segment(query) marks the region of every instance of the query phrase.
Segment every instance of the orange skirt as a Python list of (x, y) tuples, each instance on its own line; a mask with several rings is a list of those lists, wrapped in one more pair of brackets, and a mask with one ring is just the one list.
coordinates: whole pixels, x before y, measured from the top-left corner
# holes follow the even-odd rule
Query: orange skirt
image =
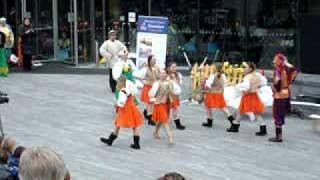
[(127, 128), (134, 128), (138, 127), (143, 124), (143, 117), (136, 105), (135, 106), (134, 98), (133, 96), (129, 96), (127, 101), (124, 107), (118, 107), (118, 109), (116, 117), (114, 122), (116, 127)]
[(175, 95), (174, 94), (172, 102), (170, 104), (170, 108), (175, 109), (177, 109), (180, 105), (180, 101), (179, 96)]
[(260, 99), (257, 93), (255, 92), (253, 93), (243, 93), (240, 103), (239, 108), (239, 112), (242, 113), (252, 112), (255, 113), (263, 113), (264, 111), (264, 105)]
[(222, 93), (205, 93), (204, 100), (205, 107), (210, 108), (217, 108), (221, 109), (226, 107), (226, 103), (224, 98), (224, 94)]
[(164, 123), (168, 122), (169, 118), (169, 105), (167, 104), (154, 104), (154, 107), (152, 115), (152, 120), (156, 122)]
[(141, 93), (141, 97), (140, 98), (142, 102), (146, 103), (150, 103), (150, 101), (149, 92), (152, 87), (153, 86), (149, 85), (145, 84), (142, 89)]

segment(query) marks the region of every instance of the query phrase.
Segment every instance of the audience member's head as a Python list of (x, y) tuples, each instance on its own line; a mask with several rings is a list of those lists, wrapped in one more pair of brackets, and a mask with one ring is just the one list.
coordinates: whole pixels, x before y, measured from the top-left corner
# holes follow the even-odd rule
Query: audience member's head
[(71, 177), (69, 171), (67, 171), (65, 176), (64, 180), (71, 180)]
[(16, 140), (15, 139), (11, 137), (8, 137), (4, 139), (1, 144), (1, 148), (8, 153), (13, 153), (16, 143)]
[(14, 157), (19, 159), (24, 151), (25, 151), (25, 147), (21, 146), (20, 146), (16, 148), (13, 155)]
[(175, 172), (171, 172), (164, 175), (164, 176), (159, 178), (158, 180), (187, 180), (180, 174)]
[(8, 160), (8, 153), (5, 151), (1, 149), (0, 150), (0, 164), (7, 164)]
[(51, 149), (46, 147), (32, 147), (34, 148), (26, 149), (22, 154), (22, 155), (20, 159), (20, 163), (19, 176), (20, 180), (64, 180), (67, 174), (67, 170), (64, 162), (62, 158), (55, 152)]

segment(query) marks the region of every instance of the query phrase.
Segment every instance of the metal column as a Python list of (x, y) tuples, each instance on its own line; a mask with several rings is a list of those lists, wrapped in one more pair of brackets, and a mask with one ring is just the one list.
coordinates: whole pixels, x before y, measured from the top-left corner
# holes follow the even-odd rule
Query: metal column
[(249, 59), (248, 58), (248, 48), (249, 44), (248, 46), (249, 40), (248, 42), (249, 36), (249, 11), (248, 13), (249, 9), (249, 0), (244, 0), (244, 13), (245, 29), (244, 41), (245, 53), (245, 60)]
[(102, 7), (103, 11), (103, 40), (106, 40), (107, 39), (106, 32), (107, 34), (106, 23), (106, 0), (102, 0), (103, 9)]
[(54, 60), (57, 60), (58, 58), (58, 40), (59, 42), (58, 33), (58, 3), (57, 1), (59, 0), (53, 0), (52, 8), (53, 14), (53, 31), (54, 47)]
[(22, 6), (21, 11), (21, 20), (23, 20), (26, 16), (26, 0), (21, 0), (21, 8)]
[(148, 0), (148, 16), (151, 16), (152, 2), (152, 0)]
[(92, 0), (90, 2), (90, 21), (91, 37), (91, 44), (90, 42), (91, 47), (91, 51), (90, 56), (91, 54), (91, 60), (92, 58), (93, 62), (96, 62), (96, 53), (98, 53), (94, 50), (96, 50), (95, 33), (95, 2), (96, 1)]
[(74, 22), (74, 45), (75, 63), (76, 67), (79, 63), (78, 50), (78, 22), (77, 15), (78, 17), (77, 12), (77, 0), (74, 0), (74, 9), (73, 7), (74, 11), (74, 16), (73, 14)]

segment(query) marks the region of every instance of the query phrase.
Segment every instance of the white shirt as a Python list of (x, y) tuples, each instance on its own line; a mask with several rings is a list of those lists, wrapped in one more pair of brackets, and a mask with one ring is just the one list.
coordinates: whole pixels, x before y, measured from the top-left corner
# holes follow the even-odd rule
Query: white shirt
[(132, 95), (136, 95), (138, 92), (138, 90), (135, 84), (129, 80), (126, 80), (126, 87), (121, 89), (120, 93), (119, 91), (119, 96), (117, 102), (117, 106), (122, 107), (124, 106), (128, 98), (128, 96)]
[[(211, 88), (213, 83), (214, 83), (214, 82), (216, 75), (217, 74), (211, 74), (207, 80), (206, 81), (205, 85), (207, 88)], [(222, 78), (224, 83), (227, 82), (225, 74), (221, 74), (221, 78)]]
[(121, 60), (115, 63), (112, 70), (112, 75), (114, 80), (117, 80), (121, 75), (124, 67), (126, 66), (130, 66), (131, 70), (131, 71), (135, 72), (136, 71), (136, 67), (132, 60), (130, 59), (126, 60), (128, 61)]
[[(154, 83), (150, 91), (149, 90), (149, 94), (148, 94), (150, 98), (154, 98), (155, 97), (157, 92), (159, 89), (159, 87), (160, 81), (158, 81)], [(173, 92), (171, 92), (175, 95), (180, 95), (181, 93), (181, 89), (179, 85), (177, 83), (173, 82)]]
[(106, 40), (101, 46), (99, 50), (101, 56), (102, 56), (107, 60), (105, 61), (109, 64), (110, 68), (114, 68), (113, 67), (119, 60), (119, 56), (118, 56), (120, 52), (121, 51), (125, 49), (126, 49), (125, 45), (121, 42), (118, 40), (113, 41), (109, 40)]
[[(243, 80), (244, 81), (240, 83), (236, 86), (242, 91), (248, 91), (250, 88), (250, 76), (245, 76)], [(259, 86), (261, 87), (262, 86), (266, 86), (267, 84), (267, 78), (266, 78), (260, 73), (256, 72), (255, 74), (256, 74), (260, 81), (260, 82)]]

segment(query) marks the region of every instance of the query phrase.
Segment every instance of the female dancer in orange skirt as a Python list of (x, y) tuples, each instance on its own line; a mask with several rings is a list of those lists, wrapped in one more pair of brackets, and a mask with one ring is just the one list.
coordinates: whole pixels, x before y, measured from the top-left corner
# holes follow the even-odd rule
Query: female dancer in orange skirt
[(157, 140), (158, 139), (160, 138), (159, 133), (160, 126), (163, 125), (168, 136), (168, 140), (169, 144), (173, 144), (173, 140), (172, 133), (170, 129), (169, 123), (170, 103), (171, 98), (172, 100), (172, 95), (179, 95), (181, 92), (180, 86), (175, 83), (174, 81), (170, 80), (167, 79), (167, 74), (165, 70), (161, 70), (160, 73), (160, 80), (154, 83), (149, 93), (150, 101), (154, 103), (152, 118), (156, 123), (156, 127), (155, 129), (154, 136)]
[[(173, 118), (177, 129), (182, 130), (186, 129), (185, 128), (185, 126), (181, 124), (180, 118), (178, 116), (178, 111), (180, 104), (180, 99), (178, 95), (173, 95), (172, 97), (172, 101), (170, 105), (170, 109), (172, 110), (172, 118)], [(178, 85), (181, 87), (182, 83), (182, 75), (178, 72), (177, 72), (176, 68), (177, 66), (175, 62), (169, 62), (167, 67), (168, 79), (173, 81)]]
[(140, 149), (140, 142), (139, 144), (140, 138), (138, 128), (140, 126), (143, 124), (143, 117), (139, 110), (136, 106), (134, 100), (134, 96), (132, 96), (138, 92), (137, 87), (131, 81), (126, 79), (124, 76), (120, 76), (120, 77), (117, 82), (117, 88), (119, 91), (119, 97), (117, 101), (118, 111), (114, 122), (115, 126), (114, 130), (113, 131), (109, 136), (109, 138), (103, 138), (105, 137), (100, 138), (100, 140), (110, 146), (112, 145), (113, 141), (117, 138), (119, 134), (120, 128), (132, 128), (133, 130), (133, 136), (134, 144), (131, 144), (131, 148), (136, 149)]
[(266, 124), (262, 117), (262, 115), (264, 112), (264, 105), (262, 101), (260, 99), (258, 95), (258, 89), (262, 84), (263, 86), (263, 82), (260, 76), (255, 72), (256, 68), (255, 64), (253, 63), (249, 63), (245, 65), (245, 76), (242, 83), (238, 84), (237, 87), (242, 91), (242, 95), (239, 107), (236, 118), (232, 123), (231, 127), (226, 131), (231, 132), (237, 132), (239, 131), (240, 121), (240, 115), (242, 114), (251, 112), (254, 113), (257, 119), (260, 123), (260, 131), (255, 134), (258, 136), (265, 136), (267, 133)]
[(207, 127), (212, 127), (213, 120), (212, 109), (219, 109), (223, 111), (227, 117), (231, 124), (234, 119), (233, 117), (227, 108), (226, 103), (224, 97), (224, 88), (226, 81), (226, 77), (224, 73), (223, 74), (222, 65), (218, 64), (216, 68), (217, 68), (217, 72), (215, 74), (211, 74), (206, 82), (205, 87), (204, 102), (207, 114), (207, 122), (202, 124), (202, 126)]
[(144, 115), (147, 120), (148, 120), (148, 124), (153, 126), (155, 125), (154, 120), (153, 122), (151, 118), (152, 116), (152, 103), (150, 103), (150, 99), (148, 94), (150, 90), (152, 87), (153, 83), (159, 79), (160, 68), (156, 65), (156, 60), (153, 54), (148, 57), (146, 66), (140, 70), (136, 71), (135, 71), (133, 75), (138, 79), (142, 79), (144, 84), (144, 85), (141, 92), (141, 98), (140, 96), (141, 101), (145, 104)]

